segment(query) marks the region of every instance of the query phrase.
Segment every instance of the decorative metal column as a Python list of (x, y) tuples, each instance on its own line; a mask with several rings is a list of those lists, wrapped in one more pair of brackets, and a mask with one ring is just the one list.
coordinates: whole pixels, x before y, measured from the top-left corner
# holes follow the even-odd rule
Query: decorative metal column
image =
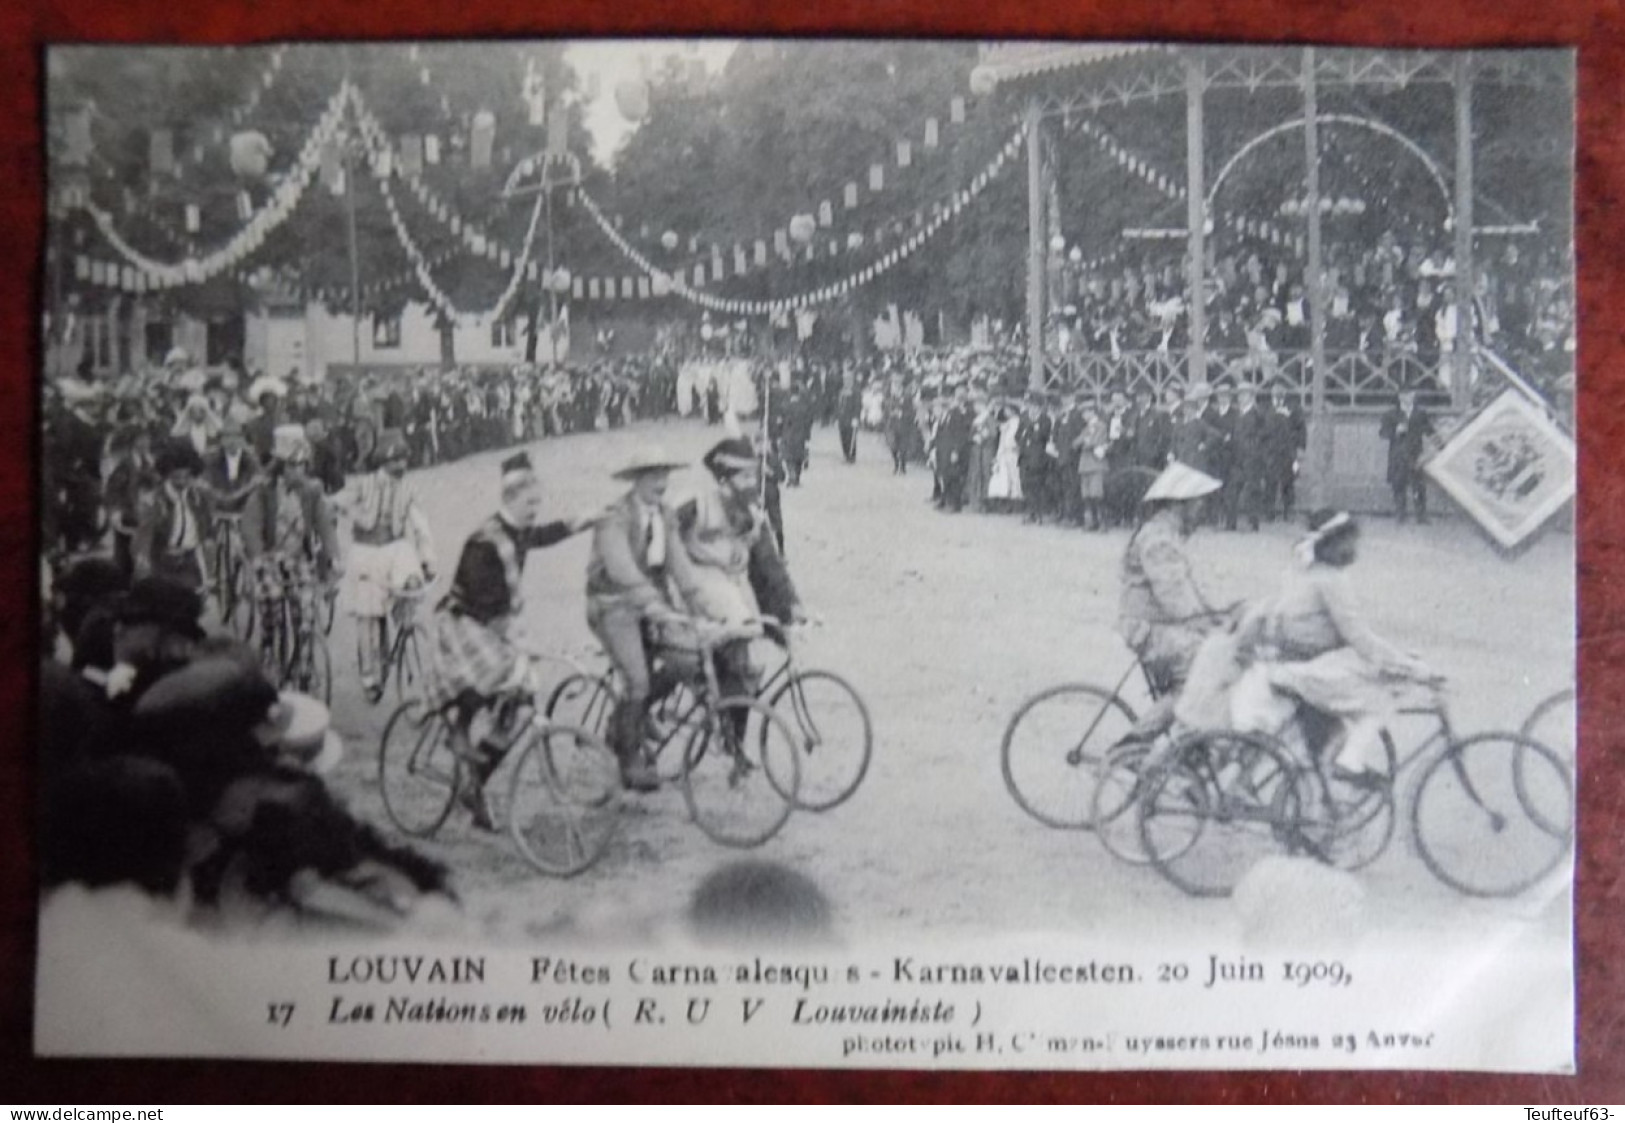
[(1205, 324), (1205, 175), (1204, 99), (1207, 69), (1202, 58), (1194, 48), (1185, 53), (1187, 108), (1187, 251), (1189, 262), (1187, 270), (1189, 338), (1188, 359), (1188, 383), (1193, 384), (1206, 382)]
[(1473, 207), (1472, 75), (1473, 57), (1469, 52), (1456, 58), (1454, 78), (1456, 143), (1456, 191), (1454, 225), (1456, 266), (1454, 290), (1456, 329), (1452, 358), (1450, 386), (1452, 403), (1458, 409), (1466, 408), (1471, 394), (1473, 284), (1472, 237), (1474, 220)]
[(1029, 389), (1043, 391), (1046, 381), (1044, 354), (1044, 322), (1046, 249), (1041, 135), (1041, 115), (1038, 97), (1034, 95), (1028, 98), (1024, 114), (1028, 160), (1028, 176), (1029, 240), (1027, 290), (1027, 328), (1029, 355)]
[(1326, 307), (1323, 272), (1318, 127), (1318, 110), (1315, 48), (1309, 47), (1303, 51), (1303, 77), (1305, 108), (1305, 148), (1307, 191), (1308, 256), (1306, 286), (1310, 301), (1312, 384), (1311, 415), (1308, 434), (1308, 452), (1313, 472), (1309, 479), (1309, 497), (1313, 506), (1320, 507), (1330, 503), (1333, 437), (1326, 399), (1326, 374), (1325, 333)]

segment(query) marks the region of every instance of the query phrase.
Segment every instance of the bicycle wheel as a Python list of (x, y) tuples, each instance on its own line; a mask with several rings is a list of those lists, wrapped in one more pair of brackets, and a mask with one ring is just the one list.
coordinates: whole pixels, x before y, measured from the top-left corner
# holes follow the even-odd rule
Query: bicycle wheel
[(1298, 808), (1296, 771), (1280, 750), (1261, 738), (1232, 732), (1198, 731), (1181, 740), (1170, 753), (1170, 764), (1151, 767), (1139, 806), (1141, 846), (1162, 877), (1191, 896), (1226, 897), (1257, 861), (1286, 849)]
[[(310, 696), (331, 707), (332, 693), (331, 656), (324, 637), (312, 628), (306, 628), (302, 634), (294, 633), (284, 667), (283, 682), (284, 687)], [(285, 628), (291, 630), (296, 625), (291, 621), (285, 621)]]
[(1376, 774), (1356, 780), (1341, 777), (1329, 763), (1320, 768), (1302, 768), (1298, 770), (1296, 847), (1325, 863), (1339, 869), (1353, 871), (1371, 864), (1387, 849), (1396, 826), (1395, 793), (1396, 754), (1390, 734), (1382, 732), (1384, 767)]
[(1566, 689), (1548, 696), (1537, 705), (1518, 732), (1520, 736), (1539, 743), (1569, 760), (1574, 761), (1577, 729), (1576, 690)]
[(397, 696), (402, 702), (414, 696), (425, 681), (425, 671), (416, 629), (411, 628), (400, 633), (396, 641), (397, 655), (393, 671)]
[(1508, 897), (1528, 889), (1559, 867), (1571, 853), (1574, 817), (1572, 780), (1568, 766), (1548, 747), (1517, 734), (1486, 733), (1455, 742), (1431, 762), (1419, 781), (1411, 811), (1416, 847), (1425, 865), (1441, 881), (1464, 894), (1481, 897)]
[(550, 876), (571, 877), (584, 871), (596, 863), (612, 843), (620, 827), (620, 785), (617, 759), (601, 739), (584, 729), (548, 723), (531, 739), (517, 760), (509, 782), (509, 833), (522, 857), (536, 870)]
[(1032, 817), (1047, 826), (1064, 829), (1088, 829), (1092, 825), (1091, 806), (1099, 764), (1109, 750), (1125, 740), (1134, 726), (1136, 715), (1117, 695), (1087, 684), (1067, 684), (1048, 689), (1030, 698), (1016, 711), (1005, 732), (1000, 749), (1004, 783), (1017, 804)]
[(380, 789), (387, 814), (400, 830), (417, 838), (431, 835), (443, 824), (453, 808), (463, 780), (464, 764), (454, 747), (455, 732), (443, 712), (426, 712), (422, 703), (414, 699), (398, 707), (386, 725), (379, 744), (378, 768)]
[(1151, 861), (1140, 840), (1138, 804), (1146, 787), (1146, 760), (1151, 749), (1142, 742), (1129, 742), (1110, 751), (1100, 763), (1090, 810), (1092, 826), (1102, 844), (1113, 856), (1131, 864), (1144, 865)]
[(580, 728), (601, 736), (607, 731), (609, 715), (615, 703), (610, 676), (592, 676), (575, 672), (561, 681), (553, 690), (546, 703), (544, 712), (548, 721), (563, 726)]
[(213, 592), (219, 612), (221, 624), (228, 629), (232, 628), (238, 605), (239, 582), (233, 563), (229, 534), (224, 530), (220, 530), (212, 561)]
[(687, 768), (687, 746), (709, 719), (709, 711), (688, 685), (680, 682), (649, 707), (644, 725), (643, 750), (661, 782), (674, 782), (682, 779)]
[[(1577, 727), (1576, 690), (1567, 689), (1549, 696), (1537, 706), (1520, 730), (1520, 736), (1553, 751), (1573, 777), (1577, 759)], [(1556, 818), (1546, 817), (1538, 789), (1538, 778), (1543, 772), (1542, 766), (1521, 752), (1514, 760), (1514, 777), (1517, 790), (1526, 811), (1550, 833), (1561, 834), (1567, 830), (1567, 812)]]
[[(792, 673), (767, 701), (768, 706), (781, 715), (795, 735), (802, 754), (798, 807), (815, 812), (828, 811), (850, 798), (865, 777), (871, 759), (873, 738), (871, 718), (860, 696), (848, 682), (832, 672), (813, 670)], [(766, 737), (770, 727), (763, 725), (761, 734)]]
[(800, 752), (795, 735), (781, 717), (765, 705), (752, 699), (734, 698), (721, 701), (707, 711), (707, 718), (688, 739), (682, 783), (684, 798), (693, 820), (708, 837), (725, 847), (746, 848), (761, 845), (781, 829), (795, 806), (800, 777)]

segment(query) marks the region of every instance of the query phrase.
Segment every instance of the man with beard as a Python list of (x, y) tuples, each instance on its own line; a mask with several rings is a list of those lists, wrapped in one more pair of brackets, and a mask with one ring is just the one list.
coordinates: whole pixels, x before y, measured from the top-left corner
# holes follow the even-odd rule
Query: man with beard
[(857, 455), (857, 435), (861, 411), (861, 398), (858, 391), (854, 374), (849, 370), (844, 375), (836, 406), (836, 414), (843, 457), (846, 463), (854, 463)]
[(1268, 424), (1263, 411), (1256, 406), (1256, 392), (1250, 384), (1242, 383), (1238, 393), (1238, 408), (1234, 415), (1234, 439), (1232, 449), (1232, 475), (1225, 491), (1227, 529), (1237, 529), (1239, 515), (1246, 515), (1251, 531), (1259, 531), (1263, 495), (1268, 468), (1266, 434)]
[[(1233, 392), (1227, 384), (1221, 383), (1214, 388), (1213, 403), (1204, 413), (1204, 419), (1213, 433), (1208, 455), (1208, 473), (1220, 480), (1225, 490), (1230, 488), (1234, 470), (1235, 446), (1235, 413), (1233, 409)], [(1225, 515), (1226, 502), (1222, 493), (1207, 500), (1204, 509), (1204, 521), (1215, 525), (1224, 516), (1230, 530), (1235, 528)]]
[(1069, 391), (1062, 397), (1062, 409), (1055, 421), (1050, 446), (1057, 452), (1052, 464), (1057, 519), (1063, 523), (1074, 526), (1080, 522), (1081, 485), (1078, 444), (1087, 425), (1082, 413), (1078, 408), (1076, 394)]
[(1020, 472), (1023, 492), (1027, 498), (1027, 511), (1024, 522), (1041, 523), (1049, 511), (1050, 461), (1048, 454), (1052, 424), (1040, 396), (1032, 394), (1028, 397), (1018, 440)]
[(1262, 506), (1270, 518), (1280, 517), (1288, 521), (1292, 518), (1295, 504), (1295, 483), (1299, 458), (1306, 445), (1306, 424), (1289, 391), (1283, 390), (1279, 381), (1269, 384), (1267, 402), (1264, 408), (1264, 480)]
[(956, 513), (961, 510), (965, 501), (967, 476), (970, 460), (974, 418), (969, 404), (967, 387), (959, 382), (954, 388), (952, 401), (937, 428), (935, 442), (937, 472), (941, 485), (941, 506)]

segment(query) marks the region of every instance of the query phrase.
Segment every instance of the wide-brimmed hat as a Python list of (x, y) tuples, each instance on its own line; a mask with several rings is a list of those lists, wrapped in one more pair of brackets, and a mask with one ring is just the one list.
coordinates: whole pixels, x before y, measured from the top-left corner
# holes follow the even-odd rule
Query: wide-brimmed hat
[(196, 591), (171, 577), (152, 576), (137, 580), (121, 600), (116, 613), (118, 621), (124, 624), (156, 623), (175, 632), (200, 640), (205, 634), (200, 624), (203, 607), (202, 601)]
[(248, 388), (247, 395), (250, 401), (257, 402), (267, 393), (279, 398), (288, 395), (288, 385), (280, 379), (269, 376), (261, 376), (253, 381)]
[(276, 426), (273, 430), (272, 458), (276, 460), (286, 462), (297, 462), (309, 459), (311, 452), (310, 445), (303, 425), (296, 423)]
[(1165, 501), (1186, 501), (1204, 497), (1221, 489), (1223, 483), (1207, 474), (1176, 460), (1171, 462), (1153, 482), (1142, 497), (1142, 502)]
[(221, 736), (247, 732), (270, 718), (278, 697), (276, 689), (255, 664), (223, 654), (204, 656), (159, 678), (139, 699), (133, 713), (145, 725), (169, 729), (206, 728)]
[(343, 740), (331, 727), (331, 716), (327, 705), (308, 695), (285, 691), (280, 694), (271, 719), (278, 732), (277, 746), (283, 756), (306, 770), (319, 775), (328, 774), (343, 759)]
[(1190, 386), (1184, 395), (1186, 402), (1193, 402), (1204, 401), (1210, 398), (1212, 394), (1212, 388), (1205, 382)]
[(651, 472), (667, 472), (677, 470), (686, 466), (686, 462), (673, 457), (657, 447), (641, 447), (634, 452), (626, 464), (612, 475), (618, 479), (632, 479)]

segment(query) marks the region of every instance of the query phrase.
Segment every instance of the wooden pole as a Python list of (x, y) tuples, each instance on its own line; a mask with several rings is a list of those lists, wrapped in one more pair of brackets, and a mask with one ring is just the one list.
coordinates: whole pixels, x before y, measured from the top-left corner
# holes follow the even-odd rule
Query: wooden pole
[(1046, 243), (1043, 199), (1040, 104), (1037, 95), (1029, 96), (1025, 110), (1026, 138), (1028, 157), (1028, 177), (1029, 239), (1027, 301), (1027, 328), (1029, 355), (1029, 389), (1042, 392), (1046, 383), (1043, 344), (1045, 264)]
[(1189, 320), (1188, 385), (1207, 382), (1205, 343), (1205, 226), (1206, 218), (1204, 153), (1205, 149), (1204, 122), (1205, 64), (1196, 49), (1185, 54), (1187, 105), (1187, 252), (1189, 259), (1187, 273)]
[(1456, 190), (1454, 225), (1456, 266), (1454, 290), (1456, 321), (1450, 385), (1452, 403), (1458, 410), (1467, 408), (1471, 392), (1473, 281), (1472, 243), (1473, 221), (1472, 56), (1470, 52), (1459, 55), (1455, 62)]
[(1308, 256), (1306, 286), (1310, 301), (1312, 384), (1311, 416), (1308, 437), (1308, 450), (1313, 471), (1308, 483), (1309, 498), (1314, 507), (1323, 507), (1331, 503), (1332, 433), (1326, 398), (1326, 372), (1325, 335), (1326, 307), (1322, 261), (1317, 87), (1315, 73), (1315, 48), (1309, 47), (1303, 51), (1303, 76), (1305, 107), (1305, 148), (1307, 191)]

